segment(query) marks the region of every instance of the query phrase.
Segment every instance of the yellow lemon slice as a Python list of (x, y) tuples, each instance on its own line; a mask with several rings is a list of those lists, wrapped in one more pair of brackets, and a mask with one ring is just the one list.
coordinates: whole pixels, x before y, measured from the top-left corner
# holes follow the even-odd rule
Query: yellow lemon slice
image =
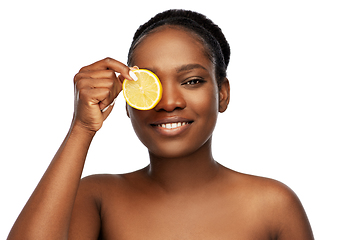
[(144, 69), (136, 69), (131, 71), (137, 76), (138, 80), (136, 81), (132, 81), (125, 79), (123, 83), (123, 94), (126, 101), (130, 106), (136, 109), (143, 110), (149, 110), (155, 107), (161, 99), (162, 95), (162, 87), (161, 83), (159, 79), (155, 74), (148, 70)]

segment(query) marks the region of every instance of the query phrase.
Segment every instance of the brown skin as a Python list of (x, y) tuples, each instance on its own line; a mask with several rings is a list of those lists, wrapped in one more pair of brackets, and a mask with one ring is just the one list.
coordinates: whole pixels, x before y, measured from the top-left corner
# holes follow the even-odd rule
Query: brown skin
[[(212, 157), (211, 146), (212, 133), (215, 126), (218, 113), (226, 110), (230, 95), (229, 84), (226, 79), (219, 90), (215, 78), (214, 66), (204, 53), (201, 43), (191, 34), (183, 30), (166, 27), (144, 38), (134, 52), (133, 64), (154, 71), (163, 83), (163, 98), (154, 109), (147, 111), (139, 111), (128, 106), (127, 111), (137, 135), (149, 150), (150, 166), (132, 173), (120, 175), (95, 175), (80, 179), (87, 152), (93, 137), (113, 108), (111, 107), (102, 114), (100, 110), (108, 106), (121, 90), (121, 81), (128, 76), (128, 67), (112, 59), (105, 59), (84, 68), (74, 77), (76, 90), (74, 121), (67, 137), (15, 224), (8, 239), (99, 239), (153, 239), (252, 239), (307, 240), (313, 239), (311, 229), (302, 205), (294, 193), (284, 185), (274, 180), (237, 173), (218, 164)], [(157, 125), (171, 121), (180, 121), (189, 123), (175, 130), (166, 130)], [(120, 78), (116, 78), (115, 72), (121, 72)]]

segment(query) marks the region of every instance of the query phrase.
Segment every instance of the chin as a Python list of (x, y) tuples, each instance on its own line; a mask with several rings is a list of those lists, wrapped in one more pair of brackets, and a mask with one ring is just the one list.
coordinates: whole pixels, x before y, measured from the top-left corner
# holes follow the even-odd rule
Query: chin
[(185, 158), (194, 154), (200, 153), (211, 146), (211, 135), (208, 139), (202, 142), (195, 142), (197, 141), (188, 142), (184, 143), (184, 142), (171, 141), (164, 143), (164, 142), (156, 146), (147, 146), (149, 151), (150, 156), (158, 158), (166, 158), (170, 159), (181, 158)]

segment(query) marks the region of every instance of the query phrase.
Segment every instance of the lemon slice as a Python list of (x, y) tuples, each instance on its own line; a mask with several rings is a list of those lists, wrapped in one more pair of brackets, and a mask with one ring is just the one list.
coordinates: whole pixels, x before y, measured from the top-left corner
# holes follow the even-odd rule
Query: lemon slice
[(136, 109), (141, 110), (149, 110), (155, 107), (161, 99), (162, 95), (162, 87), (161, 83), (159, 79), (155, 74), (148, 70), (144, 69), (136, 69), (131, 71), (134, 72), (138, 79), (137, 81), (132, 81), (125, 79), (123, 83), (123, 94), (126, 101), (130, 106)]

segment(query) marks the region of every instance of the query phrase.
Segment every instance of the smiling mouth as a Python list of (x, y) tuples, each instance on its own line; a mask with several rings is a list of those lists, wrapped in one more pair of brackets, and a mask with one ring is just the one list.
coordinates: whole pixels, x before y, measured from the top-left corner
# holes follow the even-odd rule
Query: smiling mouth
[(193, 123), (191, 122), (176, 122), (172, 123), (168, 123), (156, 124), (152, 126), (162, 127), (160, 128), (170, 129), (179, 128), (179, 127), (187, 125)]

